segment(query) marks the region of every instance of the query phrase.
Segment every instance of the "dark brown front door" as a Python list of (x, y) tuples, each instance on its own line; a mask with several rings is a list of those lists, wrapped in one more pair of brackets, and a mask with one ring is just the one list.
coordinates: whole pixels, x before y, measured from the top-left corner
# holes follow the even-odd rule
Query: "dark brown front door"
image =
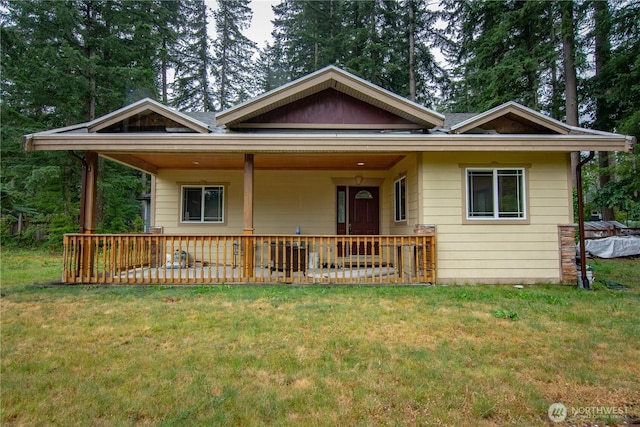
[(375, 235), (379, 234), (379, 187), (349, 187), (349, 214), (350, 234), (355, 235)]
[[(337, 228), (338, 234), (359, 235), (379, 235), (379, 187), (338, 187), (338, 224)], [(352, 243), (350, 250), (350, 254), (370, 255), (373, 253), (371, 243)], [(339, 256), (344, 256), (342, 247), (339, 247)], [(375, 251), (377, 254), (377, 247)]]

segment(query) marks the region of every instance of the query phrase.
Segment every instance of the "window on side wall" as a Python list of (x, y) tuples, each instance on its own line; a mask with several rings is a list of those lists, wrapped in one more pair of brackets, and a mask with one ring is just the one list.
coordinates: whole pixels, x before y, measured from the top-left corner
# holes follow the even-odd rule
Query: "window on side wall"
[(181, 187), (181, 216), (180, 221), (183, 223), (224, 223), (224, 186), (220, 185), (209, 185), (205, 186), (191, 185), (185, 185)]
[(466, 168), (467, 197), (467, 220), (523, 220), (527, 219), (525, 185), (525, 168)]
[(407, 204), (406, 195), (406, 176), (402, 176), (394, 182), (394, 212), (395, 210), (394, 218), (395, 222), (402, 222), (406, 221), (406, 202)]

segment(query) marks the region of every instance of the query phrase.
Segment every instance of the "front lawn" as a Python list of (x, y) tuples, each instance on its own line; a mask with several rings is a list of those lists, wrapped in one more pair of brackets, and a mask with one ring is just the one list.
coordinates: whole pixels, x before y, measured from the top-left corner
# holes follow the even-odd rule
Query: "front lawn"
[(555, 401), (566, 406), (570, 424), (622, 423), (640, 415), (640, 260), (597, 261), (594, 266), (595, 278), (625, 284), (630, 288), (615, 291), (598, 284), (592, 292), (561, 285), (511, 286), (358, 287), (213, 286), (209, 287), (36, 287), (29, 283), (59, 279), (59, 268), (49, 270), (52, 257), (39, 254), (2, 252), (1, 328), (1, 425), (302, 425), (435, 425), (439, 426), (568, 425), (551, 423), (546, 412)]

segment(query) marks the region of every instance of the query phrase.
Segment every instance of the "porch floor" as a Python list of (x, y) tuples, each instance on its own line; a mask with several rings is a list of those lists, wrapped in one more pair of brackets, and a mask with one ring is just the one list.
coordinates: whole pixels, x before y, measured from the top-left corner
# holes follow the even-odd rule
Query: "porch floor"
[[(353, 268), (307, 268), (306, 272), (298, 271), (286, 272), (264, 267), (255, 268), (253, 277), (246, 277), (246, 282), (289, 282), (330, 283), (334, 281), (343, 281), (351, 279), (359, 281), (368, 278), (379, 278), (381, 282), (386, 278), (399, 278), (396, 274), (396, 270), (392, 267), (381, 267), (363, 266), (359, 268), (353, 265)], [(163, 267), (153, 268), (148, 267), (132, 269), (122, 273), (118, 277), (122, 282), (159, 281), (177, 281), (205, 283), (210, 279), (212, 283), (228, 281), (238, 282), (243, 280), (243, 272), (241, 267), (225, 266), (195, 266), (197, 267), (173, 268), (167, 268)]]

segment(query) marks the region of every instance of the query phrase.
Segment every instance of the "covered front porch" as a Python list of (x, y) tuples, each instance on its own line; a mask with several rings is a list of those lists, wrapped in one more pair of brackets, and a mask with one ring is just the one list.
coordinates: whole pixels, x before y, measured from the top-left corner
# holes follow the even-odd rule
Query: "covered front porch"
[[(331, 66), (228, 110), (216, 114), (208, 112), (181, 113), (147, 98), (86, 123), (25, 136), (25, 150), (67, 150), (83, 164), (83, 182), (79, 233), (65, 236), (64, 282), (71, 283), (368, 283), (435, 283), (435, 257), (434, 231), (416, 233), (413, 229), (423, 222), (420, 188), (421, 159), (429, 129), (445, 125), (443, 116)], [(96, 205), (99, 156), (151, 174), (149, 223), (159, 234), (135, 235), (97, 235)], [(437, 134), (433, 144), (440, 150), (451, 145)]]
[(435, 236), (432, 229), (422, 228), (419, 234), (411, 236), (345, 236), (283, 235), (228, 235), (224, 236), (135, 234), (120, 235), (106, 234), (69, 234), (64, 237), (64, 263), (63, 282), (68, 283), (113, 284), (198, 284), (231, 283), (346, 284), (377, 284), (388, 283), (435, 284)]
[[(407, 152), (318, 154), (279, 153), (275, 154), (209, 154), (190, 155), (166, 153), (149, 156), (136, 152), (136, 158), (155, 163), (152, 171), (152, 232), (148, 234), (96, 234), (95, 212), (98, 162), (96, 152), (85, 152), (84, 182), (80, 233), (65, 235), (64, 283), (113, 284), (204, 284), (227, 283), (350, 284), (432, 284), (436, 282), (435, 227), (418, 226), (417, 155)], [(126, 163), (121, 155), (107, 152), (99, 155)]]
[[(156, 155), (153, 159), (158, 168), (152, 176), (152, 233), (143, 235), (126, 234), (118, 235), (94, 234), (95, 226), (93, 210), (95, 182), (90, 175), (99, 165), (91, 162), (88, 168), (86, 194), (83, 213), (84, 232), (66, 236), (64, 281), (68, 283), (143, 284), (271, 283), (312, 284), (435, 283), (435, 261), (434, 230), (414, 229), (417, 220), (414, 208), (407, 215), (407, 206), (418, 206), (415, 191), (406, 192), (407, 180), (414, 188), (417, 167), (415, 154), (396, 152), (380, 154), (353, 153), (333, 155), (269, 154), (244, 154)], [(404, 197), (397, 196), (402, 218), (395, 219), (395, 182), (398, 176), (402, 177)]]

